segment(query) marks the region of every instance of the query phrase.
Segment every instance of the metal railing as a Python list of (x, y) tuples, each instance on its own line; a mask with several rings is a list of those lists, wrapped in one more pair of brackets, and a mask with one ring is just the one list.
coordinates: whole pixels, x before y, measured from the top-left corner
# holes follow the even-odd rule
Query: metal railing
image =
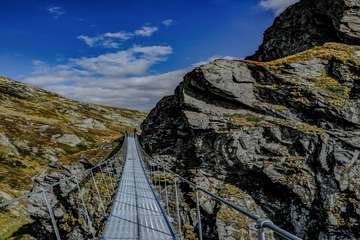
[[(83, 223), (84, 227), (90, 233), (89, 238), (96, 239), (96, 235), (99, 235), (99, 229), (95, 229), (94, 223), (98, 211), (102, 221), (106, 216), (108, 204), (110, 205), (112, 199), (112, 195), (116, 190), (118, 177), (121, 173), (123, 159), (125, 159), (127, 147), (127, 138), (125, 137), (122, 145), (119, 151), (110, 158), (105, 160), (93, 167), (71, 176), (65, 177), (54, 183), (43, 186), (36, 187), (30, 192), (18, 197), (6, 201), (0, 202), (0, 217), (4, 214), (10, 214), (15, 211), (13, 208), (18, 207), (17, 211), (21, 211), (22, 215), (21, 218), (29, 218), (28, 224), (35, 220), (31, 218), (31, 213), (34, 205), (39, 208), (38, 212), (43, 215), (41, 216), (42, 220), (51, 222), (52, 229), (46, 229), (46, 233), (48, 239), (58, 239), (56, 240), (67, 239), (63, 235), (68, 233), (59, 228), (59, 221), (71, 214), (66, 212), (59, 217), (57, 211), (65, 211), (56, 207), (59, 203), (54, 193), (54, 188), (65, 188), (69, 187), (71, 189), (65, 198), (70, 196), (70, 194), (74, 194), (73, 202), (78, 205), (77, 211), (79, 211), (75, 214), (79, 216), (78, 223)], [(66, 225), (66, 222), (62, 222), (61, 225)]]
[[(302, 239), (281, 228), (268, 219), (259, 217), (255, 214), (250, 212), (237, 204), (227, 200), (203, 188), (181, 176), (154, 159), (149, 155), (145, 151), (141, 146), (138, 139), (135, 139), (139, 154), (147, 169), (148, 177), (159, 194), (163, 202), (167, 214), (173, 219), (173, 223), (176, 225), (178, 234), (180, 239), (184, 239), (185, 230), (183, 226), (184, 222), (182, 218), (180, 207), (180, 193), (179, 188), (180, 184), (185, 184), (192, 189), (193, 193), (192, 199), (195, 203), (196, 215), (196, 224), (192, 224), (197, 226), (197, 235), (198, 239), (202, 240), (204, 233), (207, 233), (203, 226), (202, 222), (204, 217), (201, 209), (200, 198), (205, 198), (210, 199), (232, 210), (236, 213), (241, 215), (249, 220), (249, 226), (242, 226), (248, 231), (248, 235), (245, 238), (243, 233), (238, 232), (238, 238), (232, 237), (236, 239), (257, 239), (262, 240), (274, 238), (272, 232), (284, 239), (293, 240), (300, 240)], [(170, 195), (170, 184), (172, 191), (172, 198)], [(175, 202), (174, 206), (170, 206), (170, 202)], [(232, 218), (231, 213), (227, 218)], [(206, 199), (201, 200), (206, 203)], [(235, 225), (237, 220), (235, 219)]]

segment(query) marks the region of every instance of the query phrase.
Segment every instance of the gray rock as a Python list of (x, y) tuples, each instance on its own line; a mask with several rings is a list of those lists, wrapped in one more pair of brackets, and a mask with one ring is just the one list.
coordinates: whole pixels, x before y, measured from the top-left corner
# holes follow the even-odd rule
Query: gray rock
[(1, 144), (3, 146), (3, 150), (5, 155), (10, 155), (19, 156), (19, 153), (16, 147), (12, 144), (10, 140), (4, 133), (0, 133), (0, 146)]
[[(163, 161), (168, 156), (167, 164), (182, 175), (187, 176), (200, 185), (210, 190), (217, 184), (231, 184), (243, 192), (241, 200), (252, 199), (256, 202), (258, 211), (263, 213), (279, 225), (305, 239), (358, 239), (360, 223), (353, 219), (359, 219), (360, 189), (359, 131), (360, 103), (356, 94), (359, 64), (355, 59), (358, 48), (345, 45), (327, 45), (317, 51), (335, 52), (333, 56), (323, 56), (312, 50), (311, 57), (300, 57), (292, 62), (280, 61), (277, 65), (257, 64), (245, 61), (220, 60), (198, 67), (184, 77), (184, 81), (176, 88), (175, 95), (163, 98), (150, 113), (142, 125), (141, 143), (147, 151)], [(232, 226), (216, 218), (217, 225), (212, 230), (222, 235), (219, 239), (231, 238), (237, 230)], [(204, 212), (209, 215), (214, 215), (214, 203), (203, 200), (201, 204)], [(350, 52), (347, 60), (336, 55), (336, 47), (346, 49)], [(216, 179), (208, 184), (204, 176), (208, 179)], [(215, 239), (210, 233), (208, 239)]]
[(59, 135), (55, 135), (52, 137), (52, 141), (59, 143), (65, 144), (70, 146), (73, 147), (74, 147), (82, 142), (82, 139), (77, 136), (74, 134), (64, 134), (60, 136)]
[(312, 47), (321, 45), (327, 42), (343, 42), (356, 45), (360, 44), (360, 2), (357, 0), (324, 0), (318, 1), (306, 0), (302, 0), (287, 9), (276, 19), (274, 23), (264, 34), (264, 41), (255, 54), (248, 58), (265, 61), (272, 60), (303, 51)]
[(91, 118), (87, 118), (80, 121), (75, 122), (75, 125), (83, 129), (104, 129), (107, 127), (104, 124), (96, 120)]

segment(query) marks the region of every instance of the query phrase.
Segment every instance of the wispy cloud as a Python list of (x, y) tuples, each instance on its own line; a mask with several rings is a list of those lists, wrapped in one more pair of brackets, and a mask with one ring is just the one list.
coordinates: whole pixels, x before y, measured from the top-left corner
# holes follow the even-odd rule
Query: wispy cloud
[(283, 12), (286, 8), (293, 4), (294, 4), (300, 0), (261, 0), (259, 4), (261, 7), (267, 10), (270, 10), (274, 12), (274, 14), (278, 15)]
[(66, 13), (66, 12), (62, 7), (58, 6), (50, 6), (52, 7), (48, 7), (47, 10), (49, 14), (53, 16), (54, 19), (58, 19), (58, 18)]
[(94, 47), (96, 43), (97, 44), (102, 38), (101, 36), (101, 38), (97, 37), (90, 37), (85, 35), (81, 35), (76, 38), (82, 41), (87, 45), (91, 47)]
[(147, 37), (152, 36), (157, 30), (158, 32), (158, 28), (157, 27), (147, 26), (143, 26), (141, 29), (135, 30), (134, 34), (137, 36)]
[(167, 26), (171, 26), (176, 22), (172, 19), (165, 19), (167, 20), (163, 20), (162, 23), (163, 25)]
[(104, 37), (114, 38), (116, 39), (127, 40), (133, 37), (133, 34), (128, 32), (122, 31), (118, 32), (109, 32), (104, 34)]
[(189, 67), (163, 73), (152, 74), (150, 70), (156, 64), (166, 61), (167, 57), (172, 53), (172, 48), (168, 46), (151, 46), (145, 47), (139, 46), (135, 46), (126, 50), (100, 55), (95, 57), (87, 58), (70, 59), (66, 64), (50, 66), (43, 62), (38, 60), (33, 60), (34, 70), (32, 74), (21, 80), (47, 89), (68, 97), (85, 101), (122, 107), (134, 108), (142, 110), (149, 110), (164, 96), (172, 94), (175, 88), (182, 79), (184, 75), (194, 67), (208, 62), (218, 58), (234, 59), (231, 57), (214, 56), (205, 61), (190, 65)]
[(115, 77), (104, 78), (100, 80), (89, 78), (88, 80), (88, 84), (81, 82), (72, 86), (65, 84), (58, 84), (47, 87), (48, 90), (56, 92), (67, 97), (84, 101), (122, 107), (124, 107), (148, 111), (164, 96), (172, 94), (176, 86), (180, 82), (187, 71), (187, 69), (182, 69), (165, 73), (134, 77), (124, 78), (113, 78)]
[(122, 42), (123, 42), (137, 36), (144, 37), (149, 37), (153, 35), (157, 30), (158, 32), (158, 28), (154, 26), (144, 26), (139, 29), (138, 29), (133, 32), (120, 31), (118, 32), (110, 32), (104, 33), (96, 36), (90, 37), (92, 36), (81, 35), (77, 37), (80, 40), (90, 47), (94, 47), (113, 48), (119, 48)]
[(173, 52), (171, 46), (154, 46), (135, 46), (131, 48), (113, 53), (104, 54), (94, 57), (86, 57), (73, 59), (69, 59), (67, 63), (56, 65), (50, 65), (38, 60), (33, 60), (33, 71), (30, 75), (23, 78), (22, 81), (50, 90), (57, 92), (65, 96), (86, 101), (112, 105), (117, 106), (129, 107), (147, 110), (164, 95), (170, 94), (185, 72), (185, 70), (178, 70), (161, 74), (150, 74), (148, 70), (156, 64), (166, 61), (167, 57)]

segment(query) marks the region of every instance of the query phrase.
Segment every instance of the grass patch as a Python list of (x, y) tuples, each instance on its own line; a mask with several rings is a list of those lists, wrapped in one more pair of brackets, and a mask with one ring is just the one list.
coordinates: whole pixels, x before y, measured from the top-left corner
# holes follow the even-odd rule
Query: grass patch
[(301, 61), (305, 61), (310, 60), (315, 58), (326, 59), (336, 59), (344, 62), (348, 62), (355, 65), (360, 65), (360, 59), (357, 55), (356, 52), (360, 50), (360, 46), (353, 46), (345, 44), (337, 43), (326, 43), (322, 46), (318, 46), (302, 52), (289, 56), (275, 60), (266, 62), (262, 62), (247, 60), (245, 62), (253, 64), (262, 66), (275, 67), (286, 64), (290, 64), (295, 63)]
[(268, 122), (266, 121), (262, 115), (248, 113), (246, 114), (237, 114), (231, 115), (229, 119), (230, 123), (231, 123), (235, 125), (247, 127), (256, 127), (261, 126), (265, 127), (268, 126)]

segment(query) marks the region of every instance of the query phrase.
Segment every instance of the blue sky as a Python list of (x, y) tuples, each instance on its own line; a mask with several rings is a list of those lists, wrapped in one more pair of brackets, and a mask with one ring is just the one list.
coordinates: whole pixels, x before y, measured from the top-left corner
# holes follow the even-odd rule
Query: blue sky
[(2, 0), (0, 12), (0, 25), (2, 32), (0, 36), (0, 74), (56, 92), (68, 97), (85, 101), (144, 110), (149, 110), (163, 96), (171, 94), (185, 73), (198, 64), (220, 57), (242, 58), (253, 53), (261, 42), (263, 31), (270, 26), (275, 16), (296, 0), (164, 0), (126, 0), (80, 1)]

